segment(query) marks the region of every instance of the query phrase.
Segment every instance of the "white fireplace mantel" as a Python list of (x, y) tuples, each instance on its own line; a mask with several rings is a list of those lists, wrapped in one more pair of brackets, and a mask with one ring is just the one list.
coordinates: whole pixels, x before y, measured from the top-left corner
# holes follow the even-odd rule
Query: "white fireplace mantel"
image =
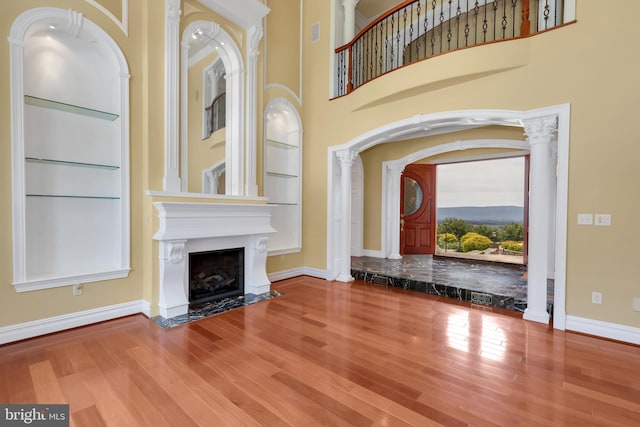
[(159, 241), (159, 310), (162, 317), (168, 318), (188, 313), (188, 253), (235, 248), (244, 248), (244, 284), (245, 294), (262, 294), (270, 291), (270, 282), (266, 273), (267, 242), (269, 234), (276, 231), (271, 225), (271, 212), (272, 206), (264, 204), (235, 204), (172, 202), (153, 202), (159, 215), (160, 225), (153, 238)]

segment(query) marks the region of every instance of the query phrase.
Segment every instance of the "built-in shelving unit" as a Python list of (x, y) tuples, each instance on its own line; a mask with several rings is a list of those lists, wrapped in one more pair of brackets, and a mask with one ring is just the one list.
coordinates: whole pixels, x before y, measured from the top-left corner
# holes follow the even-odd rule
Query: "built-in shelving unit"
[(70, 104), (33, 96), (25, 95), (25, 104), (48, 108), (56, 109), (56, 110), (79, 114), (111, 121), (115, 120), (120, 116), (117, 114), (111, 113), (93, 109)]
[(278, 231), (269, 238), (269, 255), (289, 253), (299, 251), (301, 246), (301, 129), (296, 110), (292, 106), (285, 103), (279, 103), (267, 108), (266, 128), (264, 175), (264, 195), (269, 197), (269, 203), (276, 205), (272, 212), (272, 225)]
[[(74, 12), (55, 8), (42, 8), (33, 10), (18, 19), (12, 28), (11, 41), (21, 48), (11, 50), (13, 127), (12, 140), (14, 275), (13, 284), (19, 292), (126, 277), (129, 272), (128, 81), (128, 67), (123, 54), (107, 33), (89, 20)], [(73, 39), (57, 28), (65, 28), (70, 25), (78, 25)], [(39, 30), (26, 31), (31, 25)], [(55, 58), (55, 67), (51, 66), (51, 58)]]

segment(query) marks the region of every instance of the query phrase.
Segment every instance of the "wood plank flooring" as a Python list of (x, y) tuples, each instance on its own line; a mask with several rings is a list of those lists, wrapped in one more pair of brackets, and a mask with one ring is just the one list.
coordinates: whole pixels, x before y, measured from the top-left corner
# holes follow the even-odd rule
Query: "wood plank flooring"
[(358, 282), (348, 284), (301, 277), (272, 284), (284, 296), (164, 331), (142, 314), (0, 347), (0, 403), (70, 403), (71, 425), (80, 426), (416, 426), (566, 426), (640, 426), (640, 347), (559, 331), (517, 318), (442, 302), (415, 292), (382, 288)]

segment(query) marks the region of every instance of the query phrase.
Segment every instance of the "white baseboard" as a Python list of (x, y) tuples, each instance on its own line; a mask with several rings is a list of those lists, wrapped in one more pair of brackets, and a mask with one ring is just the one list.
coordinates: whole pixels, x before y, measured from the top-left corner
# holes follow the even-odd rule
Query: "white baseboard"
[(574, 331), (619, 341), (640, 345), (640, 328), (588, 319), (575, 316), (566, 315), (566, 330)]
[(268, 275), (269, 280), (272, 282), (286, 279), (302, 275), (304, 275), (304, 268), (300, 267), (301, 268), (296, 268), (270, 273)]
[(141, 300), (142, 308), (142, 315), (143, 313), (146, 317), (151, 318), (151, 303), (145, 300)]
[(304, 274), (310, 276), (322, 279), (328, 280), (328, 274), (326, 270), (317, 269), (309, 267), (304, 267)]
[(379, 258), (385, 258), (385, 257), (382, 252), (383, 251), (375, 250), (368, 250), (366, 249), (362, 251), (364, 257), (365, 256)]
[(4, 327), (0, 327), (0, 344), (4, 344), (25, 339), (82, 326), (139, 313), (145, 313), (145, 303), (148, 307), (148, 303), (142, 300), (138, 300), (120, 304), (47, 318), (8, 326)]
[(306, 275), (323, 279), (327, 279), (327, 271), (308, 267), (301, 267), (287, 270), (283, 270), (278, 272), (269, 273), (268, 277), (270, 281), (277, 281), (295, 277), (303, 275)]

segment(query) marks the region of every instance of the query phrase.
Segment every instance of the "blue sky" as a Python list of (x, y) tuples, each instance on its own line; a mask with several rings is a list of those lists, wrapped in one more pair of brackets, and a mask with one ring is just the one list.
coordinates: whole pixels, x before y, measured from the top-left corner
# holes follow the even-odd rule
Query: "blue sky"
[(450, 164), (442, 164), (437, 166), (437, 207), (484, 206), (524, 206), (524, 157), (479, 161)]

